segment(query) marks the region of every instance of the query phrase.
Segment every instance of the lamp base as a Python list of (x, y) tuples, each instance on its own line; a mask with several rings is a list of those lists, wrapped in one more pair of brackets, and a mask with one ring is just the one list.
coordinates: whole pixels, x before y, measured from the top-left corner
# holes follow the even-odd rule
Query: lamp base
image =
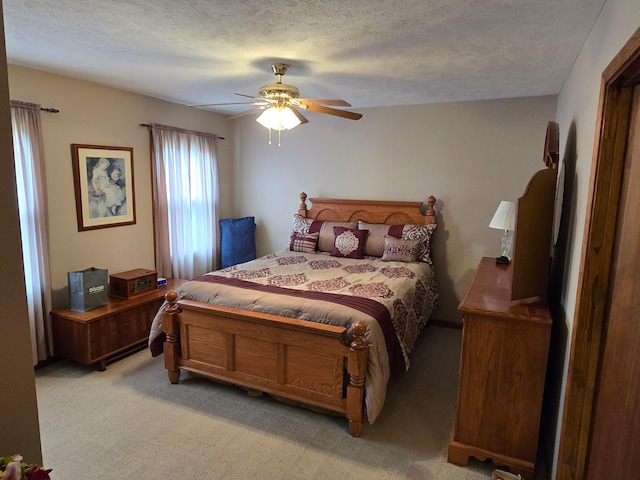
[(508, 264), (511, 260), (511, 253), (513, 245), (513, 236), (511, 231), (505, 230), (503, 235), (501, 239), (501, 244), (502, 254), (500, 258), (506, 258), (507, 260), (506, 262), (502, 262)]
[(510, 264), (511, 260), (506, 256), (501, 256), (496, 258), (496, 264), (503, 264), (507, 265)]

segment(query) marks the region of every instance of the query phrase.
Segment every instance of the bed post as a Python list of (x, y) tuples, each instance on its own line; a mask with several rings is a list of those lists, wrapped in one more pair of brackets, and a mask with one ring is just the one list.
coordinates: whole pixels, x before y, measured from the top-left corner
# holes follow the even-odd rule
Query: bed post
[(164, 343), (164, 361), (168, 374), (169, 379), (172, 384), (177, 384), (180, 376), (180, 370), (177, 362), (180, 350), (179, 339), (179, 330), (176, 317), (180, 310), (176, 303), (177, 301), (177, 293), (173, 290), (171, 290), (164, 296), (168, 304), (163, 313), (163, 329), (166, 335), (166, 339)]
[(433, 196), (429, 196), (427, 199), (427, 208), (425, 214), (425, 224), (436, 224), (436, 212), (434, 207), (437, 199)]
[(299, 215), (303, 217), (307, 218), (307, 214), (308, 210), (306, 202), (307, 196), (306, 192), (301, 192), (303, 193), (300, 193), (299, 197), (301, 201), (298, 212)]
[(350, 381), (347, 387), (347, 410), (346, 415), (349, 421), (349, 429), (352, 436), (356, 437), (360, 436), (363, 425), (364, 395), (364, 388), (367, 369), (368, 357), (368, 348), (364, 336), (366, 329), (366, 324), (358, 320), (352, 326), (353, 337), (348, 355), (348, 364), (347, 369), (350, 377)]

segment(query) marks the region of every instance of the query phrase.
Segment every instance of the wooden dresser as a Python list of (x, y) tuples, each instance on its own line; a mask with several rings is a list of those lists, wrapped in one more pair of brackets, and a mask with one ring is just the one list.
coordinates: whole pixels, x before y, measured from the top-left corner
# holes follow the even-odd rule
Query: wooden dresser
[(526, 479), (532, 479), (535, 465), (552, 320), (546, 301), (526, 304), (511, 301), (512, 265), (496, 265), (494, 258), (483, 258), (469, 287), (459, 306), (464, 318), (456, 416), (454, 429), (448, 452), (448, 462), (466, 466), (471, 456), (483, 461), (489, 458), (497, 465), (507, 467), (512, 473), (520, 474)]
[(85, 312), (75, 312), (68, 309), (55, 310), (51, 312), (54, 340), (55, 355), (68, 358), (86, 365), (97, 363), (99, 370), (105, 370), (107, 360), (117, 358), (142, 346), (147, 342), (152, 321), (161, 305), (168, 290), (176, 288), (187, 280), (168, 279), (166, 285), (150, 292), (140, 294), (127, 299), (109, 297), (107, 305)]

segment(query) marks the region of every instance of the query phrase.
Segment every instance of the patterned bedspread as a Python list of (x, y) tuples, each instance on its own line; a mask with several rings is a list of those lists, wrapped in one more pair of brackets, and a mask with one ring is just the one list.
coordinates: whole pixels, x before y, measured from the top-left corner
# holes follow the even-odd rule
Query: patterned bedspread
[[(363, 320), (367, 325), (366, 339), (369, 345), (369, 362), (365, 390), (365, 400), (369, 422), (373, 423), (382, 408), (386, 394), (386, 386), (392, 370), (409, 368), (409, 355), (420, 332), (437, 306), (438, 292), (432, 266), (426, 263), (384, 262), (378, 258), (355, 259), (330, 256), (324, 253), (300, 253), (287, 250), (268, 255), (249, 262), (210, 273), (181, 286), (178, 291), (179, 299), (187, 299), (313, 321), (348, 327), (356, 320)], [(158, 354), (157, 345), (162, 336), (161, 314), (154, 319), (150, 334), (150, 345), (154, 355)]]

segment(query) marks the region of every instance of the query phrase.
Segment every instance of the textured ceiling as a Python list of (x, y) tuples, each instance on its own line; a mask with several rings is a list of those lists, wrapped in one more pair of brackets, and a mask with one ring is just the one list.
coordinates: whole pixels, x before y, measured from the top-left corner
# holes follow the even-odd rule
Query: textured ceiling
[[(276, 81), (269, 64), (279, 62), (292, 65), (282, 81), (298, 86), (302, 97), (343, 98), (357, 108), (557, 94), (600, 11), (605, 0), (153, 0), (3, 0), (7, 56), (10, 63), (87, 80), (183, 104), (213, 103), (243, 101), (234, 92), (257, 95), (259, 86)], [(215, 108), (221, 113), (239, 113), (245, 106)]]

